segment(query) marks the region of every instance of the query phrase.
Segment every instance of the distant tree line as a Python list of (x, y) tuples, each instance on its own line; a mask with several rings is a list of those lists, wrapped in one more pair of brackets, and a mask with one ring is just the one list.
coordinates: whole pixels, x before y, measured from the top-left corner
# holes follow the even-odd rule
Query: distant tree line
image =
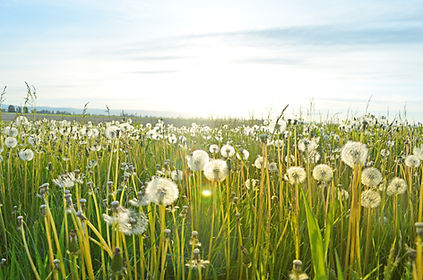
[[(19, 106), (9, 105), (7, 109), (1, 109), (2, 112), (17, 113), (33, 113), (32, 109), (31, 112), (27, 106)], [(71, 113), (66, 111), (55, 110), (51, 110), (43, 109), (39, 110), (33, 109), (36, 113), (43, 114), (48, 114), (67, 115), (71, 115)]]
[[(75, 115), (75, 112), (71, 112), (65, 111), (55, 110), (39, 109), (30, 109), (26, 106), (20, 106), (10, 105), (6, 108), (8, 109), (2, 108), (1, 110), (2, 112), (17, 113), (33, 113), (34, 111), (33, 110), (38, 114), (67, 115)], [(127, 113), (122, 110), (120, 113), (120, 116), (126, 118), (132, 117), (133, 118), (140, 117), (140, 116), (134, 113)], [(92, 115), (106, 115), (104, 114), (93, 114), (87, 113), (85, 114), (89, 116)], [(112, 114), (113, 116), (117, 116), (116, 114)], [(147, 117), (149, 116), (144, 116)]]

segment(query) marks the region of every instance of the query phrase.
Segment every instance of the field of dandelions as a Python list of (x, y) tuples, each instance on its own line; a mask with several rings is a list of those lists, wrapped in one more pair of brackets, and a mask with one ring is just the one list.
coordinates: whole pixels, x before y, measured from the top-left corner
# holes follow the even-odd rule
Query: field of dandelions
[(289, 279), (423, 279), (423, 218), (423, 170), (420, 162), (423, 158), (423, 126), (367, 116), (338, 122), (309, 122), (282, 118), (217, 126), (193, 125), (178, 127), (159, 121), (137, 125), (129, 120), (94, 123), (84, 121), (32, 120), (31, 116), (18, 116), (13, 122), (0, 122), (0, 279)]

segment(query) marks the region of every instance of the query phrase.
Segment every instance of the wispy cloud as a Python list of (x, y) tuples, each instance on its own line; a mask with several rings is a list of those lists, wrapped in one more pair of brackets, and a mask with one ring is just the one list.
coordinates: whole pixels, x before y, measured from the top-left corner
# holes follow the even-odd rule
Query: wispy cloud
[(252, 57), (247, 57), (233, 60), (232, 62), (234, 63), (245, 64), (270, 64), (293, 65), (304, 64), (306, 63), (306, 59), (285, 58), (276, 56), (259, 57), (255, 56), (250, 56)]
[(140, 61), (161, 61), (174, 60), (178, 60), (190, 58), (189, 56), (178, 56), (162, 55), (160, 56), (154, 55), (150, 56), (128, 56), (127, 58), (131, 60)]
[(390, 45), (423, 43), (423, 25), (417, 26), (413, 23), (408, 26), (391, 27), (375, 26), (346, 26), (331, 25), (309, 26), (298, 26), (282, 28), (277, 28), (216, 33), (190, 35), (184, 37), (188, 39), (217, 37), (233, 42), (239, 41), (245, 43), (262, 43), (277, 44), (294, 45), (298, 44), (305, 45), (316, 45), (320, 46), (345, 45), (349, 46), (354, 45), (378, 45), (385, 44)]
[(179, 72), (175, 70), (159, 70), (155, 71), (132, 71), (127, 73), (134, 74), (144, 74), (148, 75), (153, 74), (169, 74)]

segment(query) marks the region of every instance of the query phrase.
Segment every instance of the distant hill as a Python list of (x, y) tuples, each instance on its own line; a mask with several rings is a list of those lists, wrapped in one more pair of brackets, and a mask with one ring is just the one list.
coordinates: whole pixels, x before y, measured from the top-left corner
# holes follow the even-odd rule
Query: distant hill
[[(131, 115), (141, 117), (154, 117), (177, 118), (191, 118), (195, 117), (194, 115), (182, 112), (162, 111), (137, 110), (132, 110), (110, 109), (110, 116), (116, 116)], [(76, 114), (82, 114), (83, 108), (60, 107), (42, 106), (37, 106), (36, 109), (38, 111), (47, 111), (55, 113), (58, 111), (62, 114), (67, 113), (72, 115)], [(105, 109), (91, 108), (87, 107), (87, 114), (94, 115), (108, 116), (108, 113)], [(2, 104), (0, 109), (7, 111), (10, 104)], [(11, 104), (16, 107), (18, 106)]]

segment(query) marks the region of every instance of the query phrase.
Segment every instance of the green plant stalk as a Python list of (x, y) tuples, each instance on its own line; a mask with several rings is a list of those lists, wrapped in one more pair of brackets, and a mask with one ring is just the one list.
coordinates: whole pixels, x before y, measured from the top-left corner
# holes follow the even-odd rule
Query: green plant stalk
[(137, 261), (136, 246), (137, 245), (136, 242), (135, 235), (132, 235), (132, 250), (133, 250), (132, 252), (134, 260), (134, 278), (137, 279), (138, 279), (138, 271), (137, 267), (138, 267)]
[(421, 180), (420, 190), (419, 199), (419, 203), (418, 218), (418, 222), (422, 222), (423, 214), (423, 166), (421, 166), (422, 175)]
[[(230, 219), (231, 209), (231, 205), (229, 193), (229, 178), (226, 178), (226, 186), (227, 200), (226, 198), (227, 208), (226, 213), (227, 223), (226, 225), (227, 229), (225, 254), (226, 256), (226, 279), (229, 280), (230, 276), (230, 259), (231, 255), (230, 254), (231, 236)], [(199, 274), (201, 278), (201, 275), (200, 271), (199, 269)]]
[(371, 208), (367, 208), (369, 209), (366, 209), (367, 213), (366, 228), (366, 239), (365, 248), (364, 263), (364, 267), (363, 268), (365, 273), (368, 263), (370, 249), (371, 239), (371, 212), (372, 212)]
[(27, 203), (28, 198), (28, 194), (27, 177), (27, 161), (24, 161), (24, 207), (26, 207), (28, 202)]
[[(179, 235), (178, 226), (175, 215), (174, 211), (172, 211), (172, 217), (174, 225), (175, 231), (175, 240), (177, 256), (181, 256), (181, 247), (184, 245), (181, 245), (180, 237)], [(179, 275), (181, 275), (183, 270), (182, 269), (180, 261), (181, 261), (179, 257), (176, 257), (176, 269), (174, 272), (175, 274), (175, 278), (179, 279), (183, 278)]]
[(165, 234), (164, 232), (166, 228), (165, 223), (165, 206), (163, 205), (159, 205), (160, 228), (159, 249), (159, 255), (157, 256), (161, 257), (161, 261), (157, 260), (157, 264), (161, 263), (160, 264), (160, 271), (161, 271), (160, 275), (160, 279), (164, 279), (165, 271), (166, 270), (165, 266), (166, 262), (165, 263), (166, 257), (166, 253), (167, 247), (165, 246), (166, 241)]
[(66, 271), (64, 265), (62, 253), (60, 244), (56, 228), (50, 209), (47, 199), (44, 199), (44, 200), (46, 207), (46, 213), (51, 225), (51, 228), (53, 232), (53, 236), (55, 243), (58, 257), (60, 261), (60, 264), (59, 264), (62, 276), (64, 279), (66, 276)]
[[(213, 242), (214, 238), (214, 231), (215, 217), (215, 213), (217, 209), (217, 191), (217, 183), (214, 183), (212, 190), (212, 196), (213, 200), (212, 205), (212, 211), (211, 216), (212, 214), (211, 221), (211, 225), (209, 241), (209, 245), (208, 260), (210, 260), (211, 259)], [(209, 265), (206, 269), (205, 276), (207, 278), (209, 270)]]
[(156, 212), (156, 208), (153, 204), (153, 208), (151, 211), (151, 206), (149, 205), (147, 210), (150, 226), (150, 230), (151, 246), (155, 246), (150, 250), (150, 256), (149, 254), (150, 260), (150, 272), (152, 273), (152, 277), (158, 277), (158, 270), (157, 255), (156, 256), (157, 251), (154, 247), (156, 246), (156, 241), (155, 222)]
[(127, 271), (128, 275), (130, 280), (132, 280), (132, 268), (129, 261), (129, 254), (127, 249), (126, 238), (124, 234), (122, 233), (121, 232), (121, 236), (122, 244), (124, 249), (125, 255), (127, 262), (126, 261)]
[(166, 269), (165, 270), (166, 265), (166, 261), (167, 251), (169, 245), (169, 241), (168, 238), (165, 238), (163, 251), (162, 255), (161, 264), (161, 270), (160, 279), (163, 280), (165, 279), (165, 275)]
[(28, 246), (25, 236), (25, 233), (23, 223), (20, 226), (21, 235), (23, 240), (24, 245), (26, 253), (32, 269), (34, 273), (35, 277), (37, 280), (41, 280), (40, 276), (31, 257), (31, 255)]
[(52, 270), (54, 270), (54, 266), (53, 262), (54, 258), (53, 248), (52, 247), (51, 240), (50, 229), (47, 217), (45, 215), (44, 218), (43, 217), (45, 228), (46, 234), (48, 246), (49, 262)]
[[(101, 223), (98, 205), (96, 197), (94, 193), (92, 193), (92, 197), (93, 199), (94, 205), (97, 221), (98, 230), (99, 236), (102, 236), (102, 232)], [(103, 273), (103, 280), (106, 280), (107, 277), (106, 272), (106, 266), (104, 254), (103, 250), (101, 250), (101, 265)], [(103, 246), (108, 244), (104, 240), (102, 241), (106, 244), (103, 244)]]
[(3, 215), (2, 208), (0, 205), (0, 219), (2, 227), (3, 232), (4, 248), (6, 252), (8, 248), (8, 238), (7, 238), (8, 236), (6, 232), (6, 228)]
[(306, 212), (307, 225), (310, 242), (310, 245), (313, 262), (312, 262), (315, 275), (315, 279), (328, 279), (327, 275), (325, 258), (324, 245), (319, 226), (316, 217), (314, 216), (309, 204), (307, 202), (304, 192), (301, 190), (303, 204)]
[(86, 220), (86, 224), (99, 239), (100, 243), (104, 246), (102, 248), (104, 249), (111, 259), (112, 255), (113, 257), (113, 253), (112, 251), (105, 240), (104, 239), (101, 234), (89, 220)]

